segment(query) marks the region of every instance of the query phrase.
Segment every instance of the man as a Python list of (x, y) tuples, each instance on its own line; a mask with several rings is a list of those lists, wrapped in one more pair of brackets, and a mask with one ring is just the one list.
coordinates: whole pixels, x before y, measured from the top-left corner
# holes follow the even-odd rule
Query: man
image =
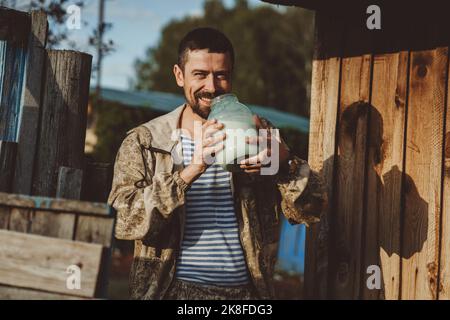
[[(279, 172), (274, 175), (260, 175), (262, 164), (272, 152), (270, 147), (241, 163), (242, 172), (232, 174), (207, 161), (222, 149), (226, 136), (222, 134), (223, 124), (213, 120), (207, 121), (212, 99), (222, 94), (231, 92), (231, 78), (234, 65), (234, 52), (230, 41), (219, 31), (209, 28), (199, 28), (188, 33), (179, 44), (179, 59), (173, 70), (177, 84), (182, 87), (187, 102), (173, 111), (150, 121), (130, 131), (119, 149), (116, 160), (112, 190), (108, 201), (117, 211), (116, 238), (135, 241), (134, 260), (130, 277), (131, 299), (264, 299), (273, 298), (271, 279), (276, 258), (279, 228), (279, 215), (282, 211), (291, 223), (309, 223), (317, 221), (326, 204), (326, 196), (322, 185), (305, 161), (290, 155), (288, 148), (280, 139), (271, 139), (278, 149)], [(260, 128), (270, 128), (270, 123), (255, 116), (256, 125)], [(195, 131), (195, 122), (200, 122), (200, 137)]]

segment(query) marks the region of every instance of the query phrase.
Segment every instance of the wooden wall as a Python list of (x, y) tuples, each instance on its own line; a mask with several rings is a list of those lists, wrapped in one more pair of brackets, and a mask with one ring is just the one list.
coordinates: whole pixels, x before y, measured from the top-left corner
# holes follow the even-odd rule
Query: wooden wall
[[(323, 173), (329, 188), (330, 209), (320, 223), (308, 229), (306, 243), (305, 276), (305, 297), (310, 298), (355, 299), (450, 299), (450, 174), (449, 55), (449, 23), (444, 9), (433, 5), (417, 7), (400, 3), (382, 6), (382, 30), (367, 30), (365, 6), (353, 7), (340, 11), (317, 11), (315, 52), (313, 64), (309, 162), (313, 169)], [(381, 269), (381, 289), (368, 289), (367, 281), (373, 272), (368, 273), (367, 268), (373, 264)]]

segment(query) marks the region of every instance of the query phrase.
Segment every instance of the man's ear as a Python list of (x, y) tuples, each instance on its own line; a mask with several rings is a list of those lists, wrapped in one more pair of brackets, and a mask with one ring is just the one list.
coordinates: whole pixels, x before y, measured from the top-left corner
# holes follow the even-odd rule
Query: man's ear
[(178, 86), (180, 87), (184, 87), (184, 75), (182, 69), (177, 65), (179, 64), (175, 64), (173, 70), (174, 75)]

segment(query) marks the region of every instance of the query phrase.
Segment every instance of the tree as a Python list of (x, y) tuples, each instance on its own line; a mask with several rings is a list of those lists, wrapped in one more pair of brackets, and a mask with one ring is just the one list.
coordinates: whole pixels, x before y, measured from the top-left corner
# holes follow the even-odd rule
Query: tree
[(233, 89), (241, 101), (251, 104), (267, 105), (285, 111), (305, 116), (309, 116), (309, 86), (311, 74), (311, 66), (313, 39), (313, 12), (298, 8), (288, 8), (282, 12), (267, 6), (262, 6), (253, 8), (249, 6), (246, 0), (236, 0), (233, 8), (226, 8), (220, 0), (205, 0), (204, 5), (204, 14), (200, 17), (187, 17), (169, 22), (163, 29), (159, 43), (155, 46), (148, 49), (144, 58), (136, 60), (135, 64), (136, 76), (133, 86), (139, 90), (153, 90), (176, 93), (182, 93), (181, 89), (177, 87), (172, 74), (172, 68), (177, 60), (177, 51), (178, 43), (188, 30), (202, 26), (208, 26), (217, 28), (225, 33), (233, 43), (236, 56), (236, 63), (233, 79)]

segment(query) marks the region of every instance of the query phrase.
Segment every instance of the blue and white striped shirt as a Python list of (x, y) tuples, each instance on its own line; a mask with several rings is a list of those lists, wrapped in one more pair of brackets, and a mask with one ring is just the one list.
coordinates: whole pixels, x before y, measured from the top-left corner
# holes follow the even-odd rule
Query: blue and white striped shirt
[[(177, 261), (176, 278), (184, 281), (223, 286), (237, 286), (247, 284), (249, 278), (246, 264), (239, 237), (237, 220), (235, 215), (231, 185), (231, 174), (223, 169), (219, 165), (213, 164), (190, 186), (186, 193), (186, 222), (180, 255)], [(194, 142), (187, 136), (181, 135), (184, 165), (190, 165), (194, 149)]]

